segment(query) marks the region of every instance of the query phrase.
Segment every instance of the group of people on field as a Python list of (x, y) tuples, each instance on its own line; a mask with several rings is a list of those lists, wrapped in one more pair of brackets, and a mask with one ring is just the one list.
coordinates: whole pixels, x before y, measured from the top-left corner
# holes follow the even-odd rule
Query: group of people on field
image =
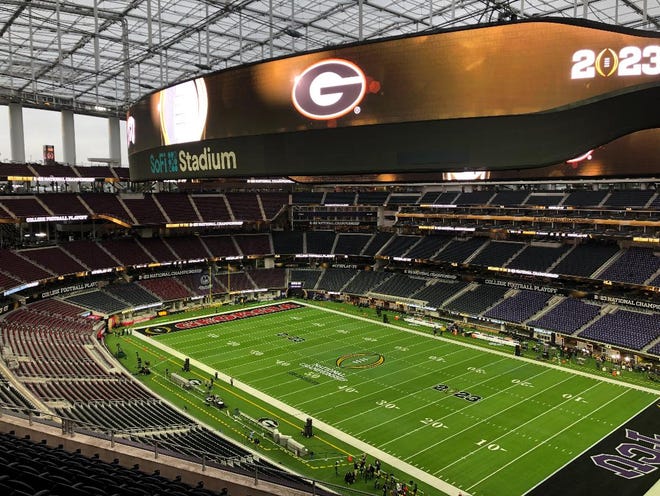
[[(380, 460), (375, 459), (373, 463), (367, 463), (367, 455), (363, 453), (359, 460), (353, 459), (353, 471), (349, 470), (344, 477), (344, 481), (348, 484), (352, 484), (358, 480), (370, 481), (374, 480), (374, 488), (382, 488), (382, 492), (383, 496), (417, 496), (418, 489), (417, 484), (412, 481), (406, 482), (397, 480), (394, 474), (382, 472)], [(338, 475), (339, 461), (335, 465), (335, 470)]]

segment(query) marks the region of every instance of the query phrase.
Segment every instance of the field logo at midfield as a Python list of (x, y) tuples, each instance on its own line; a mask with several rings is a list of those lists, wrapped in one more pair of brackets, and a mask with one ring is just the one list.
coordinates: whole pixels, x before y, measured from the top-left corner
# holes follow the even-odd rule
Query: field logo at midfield
[(174, 325), (154, 327), (139, 330), (145, 334), (154, 336), (182, 330), (198, 328), (248, 318), (271, 314), (303, 307), (297, 303), (287, 302), (244, 310), (195, 319), (177, 322)]
[(341, 368), (356, 369), (363, 369), (376, 367), (383, 364), (385, 359), (383, 355), (376, 353), (354, 353), (350, 354), (344, 355), (336, 359), (336, 366)]
[(172, 332), (172, 329), (168, 326), (160, 326), (156, 327), (151, 327), (144, 330), (144, 334), (148, 336), (152, 336), (163, 335)]

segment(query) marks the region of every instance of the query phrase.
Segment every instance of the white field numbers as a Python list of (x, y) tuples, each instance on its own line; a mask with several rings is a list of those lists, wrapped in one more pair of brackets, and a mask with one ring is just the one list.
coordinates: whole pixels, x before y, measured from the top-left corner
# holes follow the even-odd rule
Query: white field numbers
[(400, 409), (395, 403), (389, 402), (385, 400), (378, 400), (376, 403), (377, 405), (382, 407), (386, 409), (394, 409), (398, 410)]
[(441, 421), (436, 419), (425, 417), (424, 419), (420, 420), (420, 423), (433, 428), (441, 428), (448, 429), (448, 426)]
[(483, 439), (476, 443), (476, 445), (480, 447), (484, 447), (490, 451), (508, 451), (502, 447), (498, 444), (494, 443), (489, 443), (488, 440)]

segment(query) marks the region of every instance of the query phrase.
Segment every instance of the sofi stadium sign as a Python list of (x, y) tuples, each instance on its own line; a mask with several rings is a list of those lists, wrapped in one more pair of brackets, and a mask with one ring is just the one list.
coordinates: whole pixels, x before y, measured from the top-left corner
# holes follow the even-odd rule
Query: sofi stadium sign
[(158, 153), (153, 153), (149, 155), (150, 169), (152, 174), (169, 174), (181, 172), (182, 173), (202, 171), (212, 171), (233, 170), (237, 169), (237, 154), (233, 151), (225, 151), (215, 152), (209, 147), (204, 147), (201, 153), (192, 153), (185, 150), (173, 151), (166, 151)]

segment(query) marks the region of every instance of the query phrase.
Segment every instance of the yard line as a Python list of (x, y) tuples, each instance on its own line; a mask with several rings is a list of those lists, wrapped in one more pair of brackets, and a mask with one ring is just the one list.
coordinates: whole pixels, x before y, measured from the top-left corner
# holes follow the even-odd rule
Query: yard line
[[(435, 443), (428, 446), (424, 449), (417, 452), (415, 456), (434, 448), (439, 445), (483, 423), (497, 416), (506, 411), (517, 407), (522, 401), (520, 401), (509, 406), (509, 407), (499, 410), (495, 413), (455, 433)], [(528, 401), (535, 397), (545, 393), (548, 389), (545, 389), (528, 397), (524, 401)], [(573, 378), (570, 376), (560, 382), (552, 386), (561, 384)], [(447, 467), (442, 468), (433, 473), (436, 474)], [(513, 385), (505, 389), (509, 390), (515, 386)], [(543, 373), (542, 372), (532, 377), (537, 377)], [(407, 460), (413, 457), (408, 457)]]
[[(252, 385), (256, 385), (262, 381), (272, 381), (273, 376), (285, 376), (289, 374), (285, 368), (282, 372), (272, 373), (272, 364), (258, 368), (254, 367), (254, 364), (269, 359), (278, 358), (269, 355), (258, 359), (250, 360), (250, 373), (257, 373), (268, 370), (270, 373), (264, 375), (262, 379), (257, 378), (250, 381)], [(296, 351), (290, 352), (298, 358), (303, 359), (307, 362), (312, 361), (318, 355), (313, 355), (307, 352), (311, 349), (319, 347), (324, 347), (323, 353), (327, 352), (328, 341), (306, 346), (304, 351)], [(306, 385), (288, 393), (284, 393), (278, 397), (284, 398), (293, 394), (298, 394), (308, 389), (313, 389), (315, 385)], [(349, 340), (355, 337), (340, 337), (338, 338), (329, 338), (334, 342), (346, 346), (352, 344)], [(387, 346), (392, 346), (398, 342), (410, 339), (409, 335), (398, 339), (392, 339), (388, 340)], [(290, 379), (292, 380), (283, 381), (277, 384), (281, 386), (286, 384), (299, 383), (299, 379)], [(424, 354), (430, 351), (427, 349), (422, 349), (417, 353), (406, 355), (413, 356)], [(286, 349), (290, 349), (285, 346), (273, 348), (265, 353), (270, 353), (274, 350)], [(457, 349), (454, 353), (457, 353), (463, 350)], [(436, 348), (436, 353), (438, 349), (444, 349), (444, 345), (443, 348)], [(315, 397), (308, 401), (314, 401)], [(320, 352), (318, 356), (323, 356)], [(289, 357), (287, 361), (292, 360)], [(350, 375), (357, 375), (357, 373)], [(299, 404), (304, 404), (305, 402)]]
[[(517, 357), (512, 354), (468, 343), (452, 340), (438, 336), (430, 336), (428, 333), (398, 326), (390, 323), (382, 323), (380, 325), (406, 332), (425, 336), (432, 339), (453, 343), (457, 345), (482, 351), (482, 352), (504, 356), (517, 360), (519, 360), (558, 370), (608, 383), (658, 395), (660, 391), (652, 388), (624, 382), (608, 377), (601, 376), (580, 370), (574, 369), (568, 369), (554, 364), (548, 363), (525, 357)], [(339, 311), (318, 306), (308, 302), (301, 302), (296, 303), (306, 306), (317, 308), (324, 311), (343, 315), (347, 315)], [(350, 317), (365, 321), (372, 322), (374, 321), (363, 317), (349, 315)]]
[[(565, 400), (546, 410), (540, 415), (534, 417), (499, 436), (490, 440), (491, 443), (497, 441), (518, 430), (528, 424), (537, 421), (542, 416), (572, 401), (573, 401), (572, 397)], [(484, 446), (482, 446), (434, 472), (436, 474), (448, 468), (465, 459), (482, 450)], [(580, 394), (581, 395), (594, 388), (595, 387), (600, 385), (600, 383), (596, 383), (591, 386), (583, 390)], [(517, 406), (517, 404), (498, 412), (498, 414), (506, 411), (514, 406)], [(568, 378), (558, 384), (561, 384), (572, 377)], [(481, 421), (473, 425), (478, 425), (484, 421)], [(597, 408), (596, 412), (601, 408)], [(561, 433), (566, 429), (562, 429)], [(531, 397), (537, 396), (535, 395)]]
[[(426, 427), (424, 425), (411, 431), (406, 432), (399, 436), (381, 444), (381, 446), (385, 446), (402, 438), (406, 437), (415, 432)], [(457, 413), (459, 413), (467, 409), (476, 405), (476, 403), (469, 403), (463, 407), (456, 410), (454, 412), (448, 413), (444, 416), (435, 420), (444, 420), (449, 417)], [(497, 395), (501, 392), (509, 391), (508, 390), (518, 386), (514, 384), (506, 388), (500, 390), (491, 396)], [(548, 372), (546, 369), (536, 374), (524, 380), (530, 380)], [(362, 434), (367, 431), (373, 428), (378, 427), (384, 423), (382, 423), (378, 426), (376, 426), (359, 433), (357, 434)], [(471, 426), (459, 432), (461, 432), (470, 429), (476, 424), (471, 424)], [(484, 420), (491, 418), (496, 415), (502, 412), (498, 410), (498, 412), (490, 417), (488, 417)], [(431, 403), (431, 405), (441, 401), (441, 399)], [(475, 386), (483, 383), (488, 381), (483, 381), (479, 383), (476, 383)], [(452, 396), (442, 396), (442, 399), (447, 398)], [(422, 451), (420, 451), (415, 454), (416, 457)], [(409, 460), (414, 457), (409, 457), (405, 460)], [(422, 407), (412, 411), (415, 411), (425, 407)], [(525, 365), (521, 365), (517, 368), (523, 367)], [(489, 379), (490, 380), (498, 378), (497, 377)], [(449, 439), (448, 437), (444, 440)], [(411, 411), (407, 413), (412, 413)], [(454, 437), (453, 435), (449, 437)]]
[[(382, 389), (374, 392), (363, 395), (356, 399), (347, 401), (343, 403), (333, 405), (330, 407), (316, 412), (317, 415), (325, 412), (329, 410), (333, 410), (340, 406), (348, 405), (354, 401), (362, 401), (366, 397), (374, 395), (382, 395)], [(378, 408), (376, 407), (368, 410), (364, 410), (357, 414), (349, 417), (346, 417), (341, 420), (334, 422), (335, 425), (353, 419)], [(473, 360), (478, 357), (473, 356), (454, 363), (446, 367), (428, 372), (426, 375), (435, 373), (449, 367)], [(402, 370), (418, 367), (418, 364), (414, 364), (405, 368), (400, 368), (387, 375), (393, 375), (400, 374)], [(382, 376), (365, 381), (355, 386), (358, 387), (373, 381), (380, 380)], [(398, 398), (399, 401), (420, 392), (415, 390), (413, 393), (407, 394)], [(419, 379), (419, 376), (418, 376), (410, 380), (415, 381)]]
[[(579, 419), (554, 434), (548, 438), (499, 468), (469, 487), (468, 490), (473, 488), (515, 462), (522, 458), (528, 454), (574, 426), (608, 405), (628, 392), (630, 390), (624, 390), (623, 392), (608, 401), (588, 414), (587, 416), (579, 418)], [(498, 438), (494, 440), (500, 439)]]

